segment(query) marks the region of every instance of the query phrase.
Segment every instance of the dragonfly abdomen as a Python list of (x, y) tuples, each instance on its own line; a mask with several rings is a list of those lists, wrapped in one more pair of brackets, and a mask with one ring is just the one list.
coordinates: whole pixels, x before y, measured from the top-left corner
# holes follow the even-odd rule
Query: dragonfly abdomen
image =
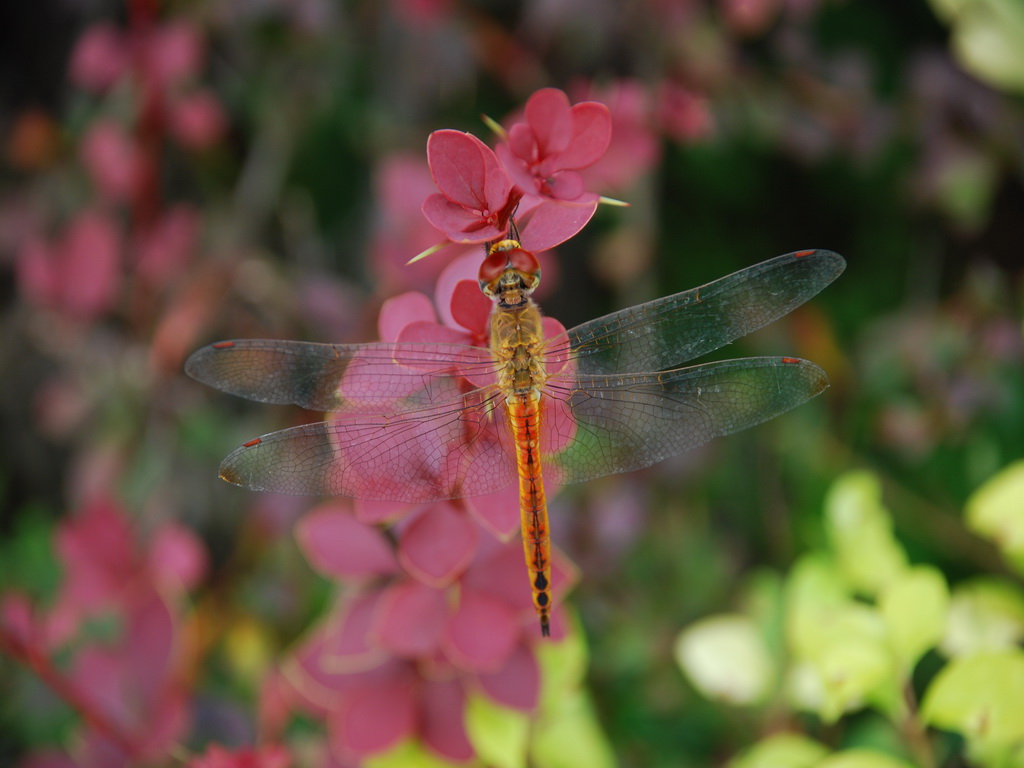
[(530, 580), (533, 602), (540, 620), (543, 636), (549, 635), (549, 621), (551, 606), (551, 562), (549, 525), (540, 456), (540, 394), (535, 389), (525, 394), (514, 394), (507, 398), (510, 425), (515, 444), (518, 471), (522, 537)]

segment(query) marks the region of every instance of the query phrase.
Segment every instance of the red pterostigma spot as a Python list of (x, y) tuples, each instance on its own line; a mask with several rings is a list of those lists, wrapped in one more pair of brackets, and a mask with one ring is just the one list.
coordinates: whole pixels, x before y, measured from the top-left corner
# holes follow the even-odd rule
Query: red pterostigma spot
[(782, 362), (786, 364), (796, 364), (801, 362), (800, 358), (787, 357), (783, 357)]
[(261, 443), (261, 438), (256, 438), (243, 444), (243, 447), (252, 447)]
[(810, 255), (814, 253), (816, 249), (811, 249), (807, 250), (804, 250), (793, 253), (796, 258), (802, 258)]
[(235, 342), (231, 341), (220, 341), (222, 342), (217, 342), (211, 345), (214, 349), (224, 349), (231, 348), (235, 346)]

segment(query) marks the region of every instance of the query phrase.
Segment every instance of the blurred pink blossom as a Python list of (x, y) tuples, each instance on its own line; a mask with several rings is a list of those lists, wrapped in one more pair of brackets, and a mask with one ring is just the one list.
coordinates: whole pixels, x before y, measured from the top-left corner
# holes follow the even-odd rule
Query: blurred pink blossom
[[(415, 288), (422, 290), (433, 283), (444, 264), (441, 260), (427, 258), (408, 265), (409, 260), (437, 243), (440, 236), (436, 228), (430, 224), (420, 212), (424, 199), (436, 190), (431, 174), (419, 156), (396, 154), (385, 158), (374, 172), (374, 216), (370, 247), (371, 265), (378, 279), (380, 291), (385, 295)], [(457, 258), (459, 253), (471, 252), (480, 260), (483, 250), (477, 243), (464, 246), (451, 246), (450, 258)]]
[(175, 100), (170, 106), (169, 122), (172, 133), (183, 146), (193, 149), (205, 149), (217, 142), (226, 133), (227, 119), (221, 104), (210, 90), (199, 90), (187, 94)]
[(94, 185), (101, 195), (113, 201), (124, 202), (130, 199), (134, 190), (139, 170), (139, 157), (138, 150), (133, 140), (119, 124), (109, 120), (97, 120), (89, 129), (82, 143), (80, 151), (81, 161), (92, 179)]
[(17, 276), (21, 292), (30, 301), (41, 306), (63, 312), (80, 319), (91, 320), (114, 308), (121, 281), (120, 266), (122, 245), (120, 233), (108, 215), (96, 210), (87, 210), (76, 215), (58, 241), (50, 243), (33, 236), (23, 243), (17, 255)]
[(88, 27), (79, 38), (71, 54), (69, 73), (72, 82), (87, 90), (102, 91), (112, 86), (127, 68), (128, 62), (128, 47), (123, 33), (111, 23), (98, 23)]
[(582, 172), (587, 185), (615, 191), (627, 191), (636, 179), (648, 174), (661, 159), (661, 145), (653, 126), (651, 99), (646, 87), (640, 80), (620, 79), (603, 88), (582, 88), (582, 95), (597, 99), (606, 104), (610, 112), (612, 124), (611, 141), (603, 157), (593, 165)]
[(205, 43), (197, 26), (191, 22), (178, 20), (160, 26), (156, 31), (145, 52), (149, 72), (165, 87), (195, 77), (203, 66), (205, 55)]
[(722, 11), (722, 15), (728, 27), (733, 31), (745, 37), (755, 37), (763, 34), (778, 16), (782, 0), (719, 0), (719, 5)]
[(195, 756), (186, 764), (186, 768), (289, 768), (293, 763), (291, 755), (285, 747), (278, 745), (265, 746), (255, 749), (229, 750), (215, 744), (209, 746), (203, 754)]
[(153, 226), (138, 235), (136, 239), (137, 271), (141, 278), (152, 285), (159, 286), (176, 276), (185, 268), (195, 248), (201, 224), (201, 215), (192, 205), (181, 203), (163, 211)]
[(657, 121), (662, 131), (671, 138), (679, 142), (688, 144), (707, 138), (712, 133), (714, 124), (707, 99), (702, 95), (669, 81), (663, 81), (659, 87), (655, 96)]

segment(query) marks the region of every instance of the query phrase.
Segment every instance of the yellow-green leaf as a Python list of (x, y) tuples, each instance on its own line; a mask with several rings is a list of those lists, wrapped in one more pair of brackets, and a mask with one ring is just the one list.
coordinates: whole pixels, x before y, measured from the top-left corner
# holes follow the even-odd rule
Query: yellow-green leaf
[(966, 508), (966, 520), (969, 527), (979, 534), (993, 540), (1007, 558), (1019, 571), (1024, 572), (1024, 461), (1019, 461), (1008, 466), (977, 489), (968, 500)]
[(800, 734), (790, 733), (780, 733), (759, 741), (728, 763), (728, 768), (815, 768), (828, 753), (828, 749), (820, 743)]
[(825, 523), (831, 546), (836, 555), (840, 571), (854, 590), (874, 596), (898, 578), (907, 568), (906, 552), (893, 536), (891, 516), (882, 503), (880, 485), (876, 477), (868, 472), (851, 472), (841, 477), (833, 484), (825, 503)]
[(930, 566), (919, 566), (909, 570), (881, 594), (879, 608), (886, 625), (890, 646), (896, 654), (898, 662), (905, 672), (910, 670), (924, 652), (937, 645), (944, 634), (948, 617), (949, 597), (948, 588), (941, 572)]
[(832, 754), (817, 764), (816, 768), (913, 768), (911, 764), (887, 754), (866, 748), (856, 748)]
[(555, 706), (542, 713), (535, 724), (531, 751), (532, 765), (536, 768), (577, 768), (582, 765), (588, 768), (614, 768), (616, 761), (606, 737), (599, 725), (591, 703), (584, 692), (578, 691), (566, 696)]
[(523, 712), (499, 705), (481, 694), (472, 694), (467, 699), (465, 717), (467, 735), (476, 752), (485, 763), (501, 768), (525, 768), (530, 724), (530, 716)]
[(980, 577), (959, 584), (953, 589), (946, 632), (940, 647), (947, 656), (962, 656), (984, 651), (1011, 649), (1024, 640), (1024, 591), (1009, 582), (993, 577)]
[(1024, 653), (1019, 648), (1007, 651), (980, 653), (976, 655), (954, 659), (940, 671), (926, 692), (921, 709), (922, 718), (930, 725), (958, 732), (970, 741), (976, 742), (986, 748), (1008, 747), (1024, 739), (1024, 712), (1021, 707), (1024, 694)]
[(753, 704), (762, 701), (773, 687), (775, 676), (771, 657), (758, 627), (749, 617), (739, 614), (723, 614), (698, 621), (679, 634), (675, 646), (676, 661), (699, 691), (709, 698), (737, 704)]

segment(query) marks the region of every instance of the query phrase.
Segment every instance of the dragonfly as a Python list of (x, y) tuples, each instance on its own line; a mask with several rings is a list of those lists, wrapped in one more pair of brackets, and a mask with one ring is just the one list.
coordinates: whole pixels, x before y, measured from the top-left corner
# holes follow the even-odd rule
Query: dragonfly
[(518, 485), (522, 537), (533, 602), (543, 636), (549, 635), (552, 605), (550, 538), (545, 486), (584, 482), (606, 475), (644, 468), (712, 440), (764, 422), (812, 399), (828, 387), (827, 374), (815, 364), (795, 357), (752, 357), (684, 365), (784, 316), (830, 284), (846, 268), (844, 258), (829, 250), (800, 250), (751, 266), (703, 286), (620, 310), (545, 339), (541, 313), (530, 295), (540, 282), (539, 261), (514, 239), (489, 244), (478, 275), (482, 291), (492, 299), (489, 347), (430, 342), (332, 344), (279, 340), (233, 340), (216, 342), (197, 351), (185, 363), (189, 376), (225, 392), (263, 403), (292, 404), (328, 414), (324, 420), (273, 432), (244, 443), (223, 459), (219, 477), (247, 489), (302, 495), (338, 495), (367, 500), (421, 503), (485, 495)]

